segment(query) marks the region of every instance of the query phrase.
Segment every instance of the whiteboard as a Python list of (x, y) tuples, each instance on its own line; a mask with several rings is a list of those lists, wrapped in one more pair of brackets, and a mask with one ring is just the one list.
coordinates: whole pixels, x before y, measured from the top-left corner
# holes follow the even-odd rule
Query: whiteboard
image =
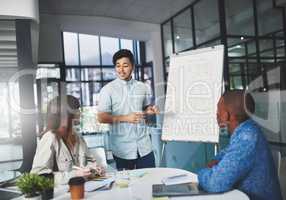
[(222, 93), (223, 79), (223, 68), (224, 48), (223, 44), (218, 46), (205, 48), (201, 49), (193, 50), (176, 55), (171, 56), (170, 61), (169, 75), (167, 85), (167, 89), (161, 139), (164, 141), (183, 141), (204, 142), (217, 143), (219, 139), (219, 128), (216, 119), (216, 113), (217, 103)]

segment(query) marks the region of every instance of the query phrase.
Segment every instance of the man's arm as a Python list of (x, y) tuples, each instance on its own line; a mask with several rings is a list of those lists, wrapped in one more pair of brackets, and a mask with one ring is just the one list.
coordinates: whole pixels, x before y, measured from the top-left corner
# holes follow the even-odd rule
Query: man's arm
[(222, 159), (225, 154), (226, 149), (223, 150), (222, 150), (206, 165), (210, 168), (211, 168), (216, 165), (221, 161), (219, 160), (223, 160)]
[(209, 192), (224, 192), (232, 189), (235, 184), (242, 178), (246, 175), (251, 168), (253, 164), (255, 150), (257, 138), (257, 134), (247, 133), (248, 134), (239, 135), (232, 143), (226, 151), (224, 156), (220, 162), (216, 165), (211, 168), (206, 168), (199, 171), (198, 176), (200, 186), (205, 190)]
[(97, 116), (99, 122), (102, 123), (110, 123), (108, 124), (124, 122), (133, 123), (138, 123), (143, 119), (144, 115), (144, 114), (140, 112), (132, 113), (131, 113), (127, 115), (113, 115), (107, 112), (99, 112)]

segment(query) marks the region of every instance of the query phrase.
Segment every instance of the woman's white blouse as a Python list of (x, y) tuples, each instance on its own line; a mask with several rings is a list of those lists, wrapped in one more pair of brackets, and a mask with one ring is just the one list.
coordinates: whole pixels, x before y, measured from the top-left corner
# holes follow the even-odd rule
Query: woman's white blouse
[[(94, 158), (89, 152), (86, 144), (83, 138), (78, 136), (73, 153), (72, 151), (71, 153), (61, 138), (57, 138), (56, 134), (49, 131), (45, 133), (38, 143), (35, 155), (31, 172), (32, 173), (42, 174), (47, 173), (53, 173), (55, 180), (55, 184), (66, 184), (70, 178), (75, 176), (75, 170), (71, 169), (73, 165), (83, 167), (87, 165), (87, 158)], [(53, 171), (55, 164), (58, 168), (58, 171)]]

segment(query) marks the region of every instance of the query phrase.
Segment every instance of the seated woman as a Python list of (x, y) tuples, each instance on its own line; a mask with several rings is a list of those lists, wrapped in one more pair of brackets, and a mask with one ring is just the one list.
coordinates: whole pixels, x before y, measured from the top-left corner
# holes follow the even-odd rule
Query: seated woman
[[(68, 95), (67, 96), (57, 97), (50, 101), (48, 105), (47, 116), (47, 127), (42, 136), (37, 146), (36, 154), (35, 155), (31, 172), (40, 174), (53, 173), (55, 180), (55, 184), (64, 184), (68, 182), (71, 177), (79, 176), (88, 177), (91, 175), (91, 170), (94, 169), (100, 174), (103, 170), (97, 166), (93, 157), (89, 152), (86, 144), (82, 137), (77, 134), (75, 127), (78, 124), (80, 115), (80, 103), (75, 97)], [(88, 167), (87, 165), (87, 160), (91, 160), (92, 162)]]

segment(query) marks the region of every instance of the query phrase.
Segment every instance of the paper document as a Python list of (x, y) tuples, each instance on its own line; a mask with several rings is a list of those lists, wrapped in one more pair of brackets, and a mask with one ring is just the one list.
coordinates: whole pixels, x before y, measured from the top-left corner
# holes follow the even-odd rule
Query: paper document
[(86, 192), (90, 192), (101, 189), (108, 189), (110, 188), (112, 183), (114, 182), (114, 178), (110, 178), (102, 181), (87, 181), (85, 184), (85, 190)]
[(168, 177), (162, 179), (162, 183), (166, 185), (171, 185), (180, 184), (194, 182), (194, 178), (190, 175), (186, 174), (181, 174), (177, 175)]

